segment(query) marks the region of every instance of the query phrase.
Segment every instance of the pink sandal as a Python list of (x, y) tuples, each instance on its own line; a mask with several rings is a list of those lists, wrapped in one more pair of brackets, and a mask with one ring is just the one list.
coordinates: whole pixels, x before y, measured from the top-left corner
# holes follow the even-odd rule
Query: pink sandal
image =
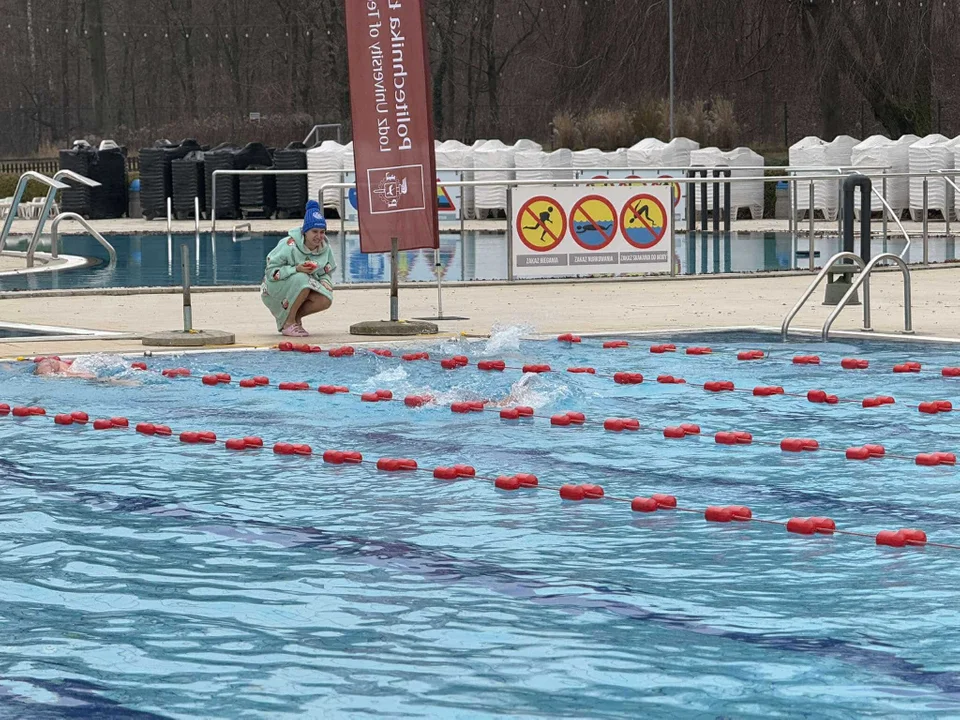
[(282, 335), (290, 337), (305, 337), (310, 334), (298, 323), (294, 323), (283, 328), (281, 332)]

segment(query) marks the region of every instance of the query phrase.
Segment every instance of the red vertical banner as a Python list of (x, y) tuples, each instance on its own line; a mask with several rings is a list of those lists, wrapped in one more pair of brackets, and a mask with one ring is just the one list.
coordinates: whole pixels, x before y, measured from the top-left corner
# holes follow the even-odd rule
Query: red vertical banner
[(392, 238), (398, 238), (398, 249), (439, 248), (439, 241), (432, 97), (424, 4), (425, 0), (345, 0), (350, 91), (361, 243), (361, 250), (367, 253), (390, 252)]

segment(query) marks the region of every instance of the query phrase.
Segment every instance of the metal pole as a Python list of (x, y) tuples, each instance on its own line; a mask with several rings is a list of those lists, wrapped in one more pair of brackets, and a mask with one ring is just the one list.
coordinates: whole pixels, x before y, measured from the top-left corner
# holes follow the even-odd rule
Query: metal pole
[[(216, 233), (216, 219), (217, 197), (217, 188), (216, 177), (219, 171), (215, 170), (211, 176), (211, 181), (212, 185), (211, 192), (211, 205), (210, 209), (211, 221), (211, 233)], [(322, 207), (322, 201), (321, 203), (321, 209)]]
[(168, 196), (166, 200), (167, 214), (167, 233), (170, 234), (172, 230), (172, 198)]
[[(719, 235), (720, 227), (720, 186), (719, 182), (714, 182), (713, 187), (713, 230), (715, 235)], [(719, 176), (719, 171), (715, 169), (712, 174), (716, 180)], [(672, 189), (671, 191), (671, 202), (672, 200)]]
[(391, 240), (391, 280), (390, 303), (390, 318), (391, 322), (398, 322), (399, 318), (398, 278), (398, 238), (394, 236)]
[[(709, 233), (708, 202), (708, 188), (705, 183), (702, 188), (703, 192), (701, 196), (701, 229), (704, 234)], [(704, 168), (700, 173), (701, 177), (706, 179), (708, 176), (708, 171)]]
[[(724, 182), (724, 232), (729, 235), (731, 231), (732, 214), (731, 201), (731, 184), (728, 182)], [(729, 179), (732, 175), (732, 171), (728, 170), (724, 170), (724, 176)]]
[(672, 192), (673, 192), (671, 187), (671, 205), (669, 232), (670, 246), (670, 273), (671, 277), (676, 276), (676, 238), (675, 233), (676, 207), (673, 202)]
[(190, 252), (189, 247), (185, 242), (181, 246), (182, 281), (183, 297), (183, 308), (184, 332), (189, 333), (193, 331), (192, 324), (192, 312), (190, 292)]
[(438, 303), (438, 309), (437, 320), (443, 320), (442, 295), (442, 264), (440, 258), (439, 248), (434, 251), (435, 259), (435, 270), (437, 277)]
[[(791, 225), (790, 227), (793, 244), (796, 244), (798, 232), (797, 226), (799, 218), (798, 182), (795, 177), (795, 181), (791, 183), (792, 210), (791, 211)], [(811, 205), (810, 211), (812, 214), (813, 210)]]
[(512, 191), (508, 186), (506, 196), (507, 234), (506, 232), (507, 242), (507, 269), (508, 281), (514, 281), (514, 273), (513, 264), (514, 256), (513, 227), (514, 229)]
[(200, 204), (199, 197), (195, 196), (194, 202), (195, 224), (195, 233), (199, 238), (200, 230)]
[(923, 187), (922, 227), (923, 255), (923, 264), (925, 265), (929, 263), (928, 248), (928, 177), (923, 177)]
[(814, 214), (812, 209), (814, 204), (815, 187), (812, 180), (809, 184), (809, 204), (811, 209), (808, 216), (809, 230), (809, 270), (812, 272), (815, 268), (815, 252), (814, 229)]
[[(885, 208), (881, 208), (882, 227), (883, 247), (883, 252), (887, 252), (888, 228), (888, 214)], [(887, 200), (888, 187), (887, 182), (886, 172), (884, 170), (882, 180), (882, 188), (881, 192), (884, 200)]]
[[(948, 207), (948, 212), (945, 213), (945, 233), (948, 238), (951, 233), (951, 213)], [(950, 195), (949, 191), (953, 189), (948, 183), (948, 179), (946, 175), (944, 178), (945, 193), (945, 197)], [(960, 201), (960, 199), (954, 201), (955, 206), (957, 201)]]
[(675, 124), (674, 120), (675, 114), (674, 109), (675, 87), (674, 37), (673, 4), (673, 0), (668, 0), (669, 43), (669, 76), (670, 94), (669, 105), (670, 139), (672, 140), (675, 136)]

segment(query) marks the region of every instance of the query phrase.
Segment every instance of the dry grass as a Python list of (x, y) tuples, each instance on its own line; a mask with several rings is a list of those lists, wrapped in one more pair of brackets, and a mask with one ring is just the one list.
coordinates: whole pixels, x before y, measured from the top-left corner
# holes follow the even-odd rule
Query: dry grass
[[(633, 108), (598, 108), (579, 115), (564, 112), (553, 119), (556, 145), (576, 150), (593, 147), (608, 151), (631, 146), (644, 138), (653, 137), (669, 140), (669, 106), (667, 101), (661, 100)], [(696, 100), (681, 103), (675, 110), (676, 135), (698, 141), (702, 146), (715, 146), (725, 149), (736, 147), (740, 139), (740, 130), (733, 103), (723, 98), (716, 98), (710, 101)]]

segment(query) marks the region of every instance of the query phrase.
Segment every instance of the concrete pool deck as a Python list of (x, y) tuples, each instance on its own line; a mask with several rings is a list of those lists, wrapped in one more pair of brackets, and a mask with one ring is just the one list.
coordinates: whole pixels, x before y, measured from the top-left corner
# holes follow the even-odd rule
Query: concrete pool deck
[[(593, 281), (454, 286), (443, 289), (444, 314), (467, 316), (470, 320), (438, 322), (442, 334), (487, 335), (494, 325), (523, 325), (538, 333), (647, 331), (755, 326), (777, 327), (812, 279), (809, 274), (638, 279), (631, 281)], [(10, 297), (0, 300), (0, 321), (142, 334), (182, 328), (182, 300), (179, 294), (135, 294), (116, 295), (72, 295), (52, 297)], [(235, 332), (238, 347), (272, 346), (282, 340), (255, 287), (242, 291), (198, 293), (193, 296), (193, 327)], [(960, 267), (913, 269), (913, 322), (918, 335), (960, 339)], [(305, 320), (311, 343), (325, 346), (364, 342), (365, 338), (349, 335), (348, 327), (356, 321), (385, 319), (389, 313), (389, 290), (385, 287), (360, 289), (344, 286), (338, 289), (332, 310)], [(0, 342), (0, 357), (106, 352), (140, 352), (147, 350), (138, 339), (58, 339), (31, 341)], [(903, 329), (903, 291), (900, 273), (880, 272), (872, 277), (872, 318), (876, 331), (894, 333)], [(427, 286), (400, 290), (401, 318), (436, 315), (437, 288)], [(833, 308), (822, 306), (823, 290), (819, 289), (793, 322), (796, 328), (820, 328)], [(856, 330), (861, 326), (861, 307), (849, 307), (838, 319), (835, 330)]]
[[(528, 326), (537, 333), (582, 332), (618, 332), (754, 326), (777, 327), (812, 279), (809, 273), (777, 273), (610, 280), (445, 285), (443, 299), (444, 314), (467, 316), (470, 320), (438, 322), (442, 334), (487, 334), (495, 324)], [(22, 293), (12, 292), (0, 295), (0, 322), (119, 332), (136, 336), (182, 328), (182, 298), (168, 289), (123, 289), (98, 295), (96, 290)], [(259, 297), (258, 288), (252, 286), (196, 293), (193, 298), (194, 328), (224, 330), (236, 334), (237, 346), (271, 346), (282, 340)], [(960, 339), (960, 267), (952, 264), (927, 268), (913, 267), (913, 325), (918, 335)], [(363, 342), (365, 338), (349, 335), (348, 326), (360, 320), (381, 320), (389, 315), (388, 287), (359, 287), (339, 286), (333, 309), (304, 323), (312, 333), (311, 342), (322, 346)], [(141, 352), (146, 349), (138, 339), (67, 339), (0, 342), (0, 357), (97, 352)], [(899, 273), (881, 272), (872, 277), (872, 317), (875, 330), (893, 333), (903, 329), (903, 291)], [(401, 318), (433, 317), (437, 310), (437, 291), (432, 285), (401, 289)], [(110, 233), (166, 233), (166, 220), (120, 219), (95, 222), (96, 229)], [(820, 288), (794, 321), (794, 328), (820, 328), (833, 308), (820, 305), (824, 292)], [(787, 220), (735, 221), (733, 231), (789, 232)], [(294, 220), (254, 220), (253, 232), (282, 232), (298, 222)], [(846, 309), (834, 327), (840, 331), (860, 328), (860, 307)], [(505, 221), (467, 221), (467, 230), (505, 231)], [(33, 232), (34, 221), (16, 220), (13, 233)], [(915, 244), (920, 241), (921, 223), (904, 222)], [(816, 222), (817, 233), (836, 234), (836, 222)], [(194, 221), (175, 221), (173, 231), (193, 233)], [(929, 222), (930, 235), (943, 234), (944, 222)], [(218, 231), (229, 234), (236, 221), (224, 221)], [(3, 257), (3, 269), (24, 261)], [(82, 227), (65, 224), (65, 232), (82, 232)], [(899, 229), (890, 222), (890, 237), (899, 237)], [(445, 229), (459, 228), (459, 223), (444, 223)], [(203, 221), (200, 230), (208, 231), (209, 221)]]

